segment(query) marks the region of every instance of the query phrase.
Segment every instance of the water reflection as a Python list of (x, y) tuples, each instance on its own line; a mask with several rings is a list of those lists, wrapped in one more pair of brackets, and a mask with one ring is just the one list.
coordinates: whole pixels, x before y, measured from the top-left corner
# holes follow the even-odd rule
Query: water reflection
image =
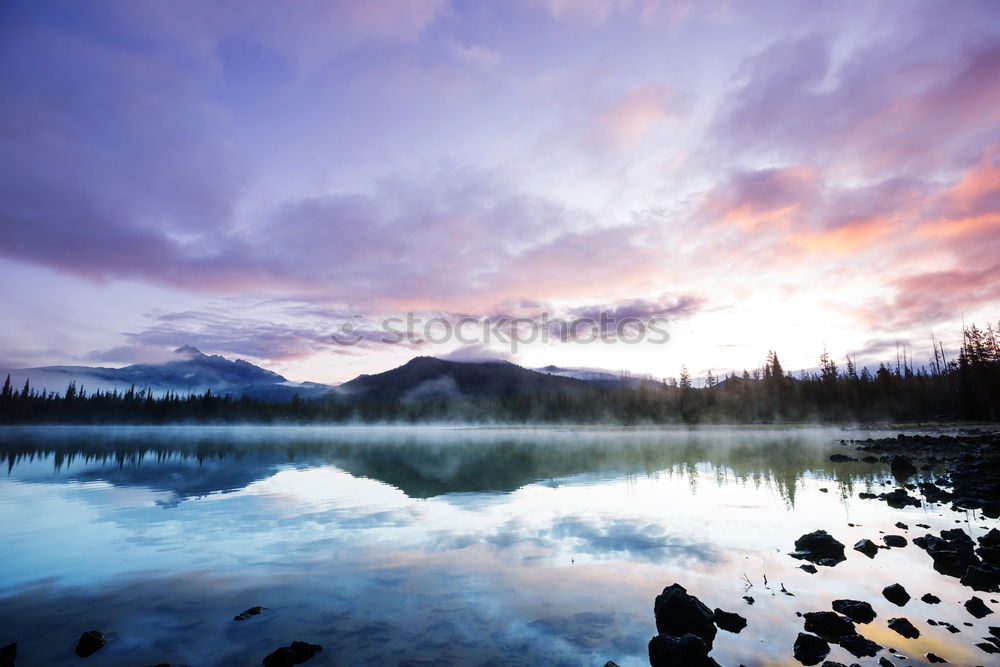
[[(113, 429), (50, 428), (0, 431), (0, 454), (8, 461), (8, 475), (0, 483), (0, 617), (11, 620), (0, 629), (0, 645), (18, 640), (24, 664), (77, 664), (71, 645), (80, 632), (97, 627), (113, 634), (99, 664), (255, 665), (272, 649), (296, 639), (322, 643), (328, 650), (308, 664), (597, 664), (612, 659), (624, 666), (645, 664), (645, 644), (653, 632), (652, 599), (663, 586), (678, 581), (711, 605), (741, 612), (751, 623), (739, 636), (720, 632), (713, 655), (723, 664), (794, 664), (790, 648), (801, 625), (794, 612), (827, 609), (833, 598), (850, 597), (871, 601), (880, 617), (862, 632), (913, 657), (931, 650), (958, 664), (987, 664), (968, 640), (958, 645), (944, 629), (926, 625), (926, 617), (953, 622), (973, 621), (955, 602), (969, 598), (969, 590), (934, 573), (927, 555), (913, 547), (882, 552), (873, 561), (852, 552), (842, 565), (810, 576), (786, 555), (797, 536), (822, 526), (848, 545), (902, 521), (946, 529), (971, 518), (932, 506), (900, 510), (857, 498), (857, 491), (882, 486), (889, 474), (883, 465), (829, 463), (841, 433), (828, 430), (752, 431), (688, 431), (245, 428)], [(932, 608), (916, 599), (903, 611), (924, 633), (919, 640), (904, 640), (884, 626), (899, 611), (880, 597), (881, 587), (899, 581), (915, 596), (932, 590), (946, 602)], [(269, 610), (242, 624), (231, 621), (235, 613), (261, 603)], [(997, 523), (977, 519), (964, 527), (975, 537)], [(836, 646), (829, 660), (857, 661)], [(750, 608), (742, 600), (747, 583), (757, 602)], [(780, 583), (796, 596), (781, 595)], [(967, 632), (984, 632), (984, 622)]]
[[(240, 489), (269, 476), (282, 467), (334, 466), (354, 476), (378, 480), (397, 488), (411, 498), (429, 498), (452, 493), (509, 492), (535, 482), (560, 479), (585, 474), (595, 478), (662, 473), (685, 475), (694, 486), (702, 482), (698, 463), (708, 464), (717, 485), (732, 479), (773, 486), (790, 504), (794, 504), (796, 484), (807, 473), (827, 478), (852, 490), (854, 482), (879, 478), (870, 464), (832, 464), (826, 457), (831, 443), (844, 434), (837, 430), (739, 431), (674, 431), (462, 429), (336, 428), (149, 428), (87, 429), (53, 427), (30, 429), (10, 429), (0, 432), (0, 456), (7, 461), (8, 477), (44, 481), (103, 481), (120, 486), (139, 486), (173, 492), (178, 500)], [(49, 461), (51, 476), (44, 467), (31, 464)]]

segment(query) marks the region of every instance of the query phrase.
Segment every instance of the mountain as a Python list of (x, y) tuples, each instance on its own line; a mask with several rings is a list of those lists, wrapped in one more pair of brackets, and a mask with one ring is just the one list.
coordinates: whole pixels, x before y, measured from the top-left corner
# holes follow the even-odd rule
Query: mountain
[(560, 377), (527, 369), (505, 361), (463, 362), (448, 361), (432, 357), (418, 357), (397, 368), (374, 375), (362, 375), (335, 388), (339, 397), (357, 401), (382, 402), (443, 398), (465, 398), (545, 393), (579, 394), (597, 391), (597, 386), (575, 378)]
[(623, 379), (620, 374), (598, 369), (578, 368), (570, 368), (560, 367), (553, 365), (549, 365), (541, 368), (535, 369), (538, 372), (558, 377), (571, 378), (595, 384), (607, 389), (617, 389), (622, 387)]
[(659, 387), (660, 383), (649, 376), (635, 377), (627, 373), (616, 373), (605, 370), (586, 368), (567, 368), (551, 365), (536, 369), (540, 373), (567, 378), (573, 378), (596, 385), (606, 390), (614, 390), (626, 388), (631, 389), (639, 389), (644, 387), (648, 389), (654, 389)]
[(238, 397), (244, 393), (253, 398), (272, 400), (288, 400), (297, 392), (303, 399), (321, 395), (331, 390), (330, 386), (313, 382), (299, 383), (292, 382), (280, 375), (240, 359), (232, 361), (218, 355), (205, 355), (195, 347), (186, 345), (173, 351), (177, 359), (157, 364), (136, 364), (120, 368), (76, 366), (55, 366), (21, 369), (12, 372), (12, 381), (19, 386), (28, 378), (33, 386), (60, 393), (72, 381), (90, 391), (134, 388), (143, 389), (148, 388), (155, 392), (202, 393), (209, 389), (218, 394), (230, 394)]

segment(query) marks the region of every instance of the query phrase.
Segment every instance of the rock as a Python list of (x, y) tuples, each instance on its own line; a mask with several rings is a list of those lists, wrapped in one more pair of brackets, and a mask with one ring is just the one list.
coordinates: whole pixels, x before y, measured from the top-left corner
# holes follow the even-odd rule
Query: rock
[(889, 660), (884, 657), (880, 657), (879, 660), (879, 667), (894, 667), (892, 663)]
[(824, 661), (820, 667), (847, 667), (842, 663), (831, 661)]
[(1000, 546), (1000, 531), (996, 528), (991, 528), (989, 532), (977, 539), (978, 543), (982, 546)]
[(844, 599), (833, 601), (832, 608), (855, 622), (865, 624), (872, 622), (876, 618), (876, 614), (869, 603), (862, 601)]
[(928, 502), (947, 502), (953, 498), (952, 494), (931, 482), (923, 482), (918, 485), (918, 487)]
[(713, 612), (696, 597), (688, 594), (685, 588), (676, 583), (663, 589), (662, 593), (656, 597), (654, 604), (657, 633), (678, 636), (689, 633), (697, 636), (704, 640), (710, 649), (717, 631), (715, 625)]
[(834, 454), (829, 456), (829, 460), (833, 462), (851, 462), (858, 461), (857, 458), (842, 454)]
[(883, 648), (874, 642), (867, 639), (859, 634), (855, 634), (842, 637), (838, 640), (839, 645), (856, 657), (873, 656)]
[(755, 601), (753, 597), (749, 596), (743, 596), (743, 600), (749, 605), (753, 605)]
[(719, 667), (717, 662), (707, 655), (711, 647), (702, 638), (690, 633), (686, 633), (679, 635), (659, 634), (651, 639), (648, 645), (649, 660), (651, 667), (675, 667), (681, 665), (690, 665), (694, 667)]
[(274, 651), (263, 659), (263, 663), (264, 667), (291, 667), (307, 662), (323, 651), (323, 646), (299, 641), (295, 641), (289, 646), (280, 648)]
[(908, 456), (901, 455), (891, 456), (889, 460), (890, 470), (895, 478), (901, 483), (919, 471)]
[(80, 657), (89, 657), (104, 647), (106, 641), (102, 632), (98, 631), (88, 631), (81, 634), (75, 649), (75, 653)]
[(884, 543), (889, 547), (899, 548), (907, 546), (908, 542), (906, 538), (902, 536), (898, 535), (887, 535), (883, 537)]
[(17, 643), (12, 643), (0, 648), (0, 667), (14, 667), (16, 658), (17, 648)]
[(888, 627), (896, 632), (906, 638), (913, 639), (920, 637), (920, 633), (907, 618), (891, 618), (888, 623)]
[(869, 539), (862, 539), (853, 546), (853, 549), (862, 553), (872, 559), (874, 558), (878, 551), (877, 545)]
[(247, 609), (242, 612), (233, 618), (234, 621), (244, 621), (252, 617), (260, 614), (267, 607), (260, 606), (256, 606)]
[(929, 663), (947, 663), (948, 661), (940, 657), (933, 653), (927, 653), (925, 657), (926, 657)]
[(908, 525), (902, 522), (896, 522), (894, 526), (903, 530), (908, 530)]
[(1000, 639), (1000, 627), (996, 626), (989, 626), (988, 629), (989, 633), (995, 638)]
[(807, 631), (829, 639), (835, 639), (847, 635), (856, 634), (854, 623), (849, 619), (834, 612), (827, 611), (804, 613), (803, 618), (805, 619), (804, 628)]
[(882, 594), (886, 599), (900, 607), (905, 606), (910, 599), (910, 596), (903, 586), (897, 583), (883, 589)]
[(933, 560), (935, 570), (949, 576), (962, 577), (970, 566), (979, 565), (980, 561), (974, 552), (974, 544), (969, 536), (959, 529), (941, 531), (941, 537), (926, 535), (913, 540), (914, 544), (927, 551)]
[(820, 487), (818, 490), (823, 493), (828, 493), (828, 488), (824, 487)]
[(905, 489), (898, 488), (888, 493), (881, 494), (877, 497), (881, 499), (894, 508), (902, 508), (908, 505), (919, 507), (921, 502), (916, 498), (909, 495)]
[(822, 661), (828, 654), (830, 649), (828, 642), (820, 637), (804, 633), (799, 633), (795, 641), (793, 648), (793, 652), (794, 658), (804, 665), (815, 665)]
[(603, 667), (619, 667), (619, 665), (615, 662), (608, 660)]
[(985, 642), (975, 644), (975, 646), (987, 653), (992, 654), (1000, 653), (1000, 649), (991, 643)]
[(920, 599), (924, 602), (928, 604), (936, 604), (940, 603), (940, 598), (932, 594), (928, 593), (923, 595)]
[(728, 612), (716, 607), (713, 611), (715, 624), (721, 629), (733, 633), (738, 633), (747, 626), (747, 620), (743, 617), (736, 613)]
[(818, 530), (811, 533), (806, 534), (797, 539), (794, 544), (796, 549), (791, 555), (796, 558), (807, 560), (818, 565), (833, 566), (845, 560), (844, 545), (823, 530)]
[(810, 564), (803, 564), (798, 568), (808, 573), (813, 574), (817, 573), (816, 567)]
[(862, 499), (874, 499), (878, 498), (878, 495), (873, 493), (865, 492), (860, 492), (859, 494), (859, 498)]
[(993, 527), (988, 533), (978, 539), (979, 546), (976, 550), (977, 555), (986, 563), (996, 566), (1000, 566), (1000, 531)]
[(967, 611), (976, 618), (980, 619), (993, 613), (991, 609), (985, 605), (982, 599), (974, 596), (964, 603), (964, 606)]
[(991, 592), (996, 592), (1000, 591), (1000, 568), (985, 564), (981, 566), (971, 565), (966, 569), (965, 574), (961, 577), (960, 582), (964, 585), (978, 591)]

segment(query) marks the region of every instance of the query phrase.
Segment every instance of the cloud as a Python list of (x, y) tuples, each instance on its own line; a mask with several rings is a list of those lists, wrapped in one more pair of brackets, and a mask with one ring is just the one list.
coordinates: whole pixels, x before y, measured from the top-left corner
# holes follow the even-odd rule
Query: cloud
[(466, 363), (475, 363), (499, 361), (511, 361), (512, 357), (508, 351), (500, 349), (496, 349), (484, 344), (475, 344), (471, 345), (466, 345), (447, 354), (438, 356), (441, 359)]
[[(136, 349), (143, 350), (151, 348), (172, 349), (182, 345), (192, 345), (207, 353), (250, 357), (256, 359), (274, 361), (289, 361), (307, 358), (321, 351), (328, 351), (334, 346), (329, 337), (333, 330), (333, 322), (327, 329), (322, 321), (305, 324), (301, 322), (287, 323), (224, 314), (220, 312), (184, 311), (154, 315), (154, 324), (140, 331), (125, 333), (124, 338), (134, 345), (124, 350)], [(126, 361), (122, 347), (107, 351), (94, 353), (109, 361)], [(114, 360), (113, 355), (123, 355)]]
[(647, 24), (667, 23), (671, 25), (675, 25), (687, 18), (697, 7), (697, 3), (693, 3), (688, 0), (529, 0), (529, 4), (541, 7), (556, 19), (582, 21), (592, 24), (599, 24), (618, 14), (622, 14), (632, 16)]
[(703, 199), (701, 215), (711, 222), (733, 225), (751, 233), (761, 227), (784, 226), (805, 207), (811, 205), (819, 194), (818, 182), (819, 176), (810, 166), (801, 165), (791, 167), (754, 170), (739, 170), (732, 173), (724, 183), (712, 189)]
[(84, 355), (84, 359), (91, 362), (122, 364), (157, 364), (177, 360), (179, 355), (172, 350), (164, 347), (146, 345), (125, 345), (103, 350), (94, 350)]
[(493, 67), (500, 64), (504, 57), (498, 52), (482, 44), (465, 45), (454, 40), (450, 45), (451, 52), (460, 60), (474, 65), (488, 67)]
[(647, 83), (633, 88), (620, 95), (599, 114), (598, 126), (602, 143), (618, 148), (627, 148), (633, 146), (655, 124), (663, 121), (676, 120), (679, 112), (679, 94), (672, 88), (661, 84)]
[(925, 171), (946, 168), (976, 151), (983, 135), (997, 137), (1000, 114), (993, 102), (1000, 93), (1000, 83), (993, 74), (1000, 65), (1000, 38), (993, 36), (957, 45), (935, 58), (927, 49), (906, 49), (897, 40), (883, 40), (857, 50), (842, 62), (833, 61), (831, 43), (820, 34), (799, 40), (779, 42), (746, 61), (741, 82), (722, 105), (713, 134), (726, 151), (778, 153), (820, 164), (834, 164), (861, 169), (868, 173), (900, 173), (917, 167)]

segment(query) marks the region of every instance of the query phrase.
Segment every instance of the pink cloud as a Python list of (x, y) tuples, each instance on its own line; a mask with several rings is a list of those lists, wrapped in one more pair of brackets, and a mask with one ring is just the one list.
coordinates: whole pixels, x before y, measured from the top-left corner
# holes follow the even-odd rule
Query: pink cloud
[(619, 148), (631, 147), (655, 124), (663, 121), (676, 120), (678, 116), (678, 94), (674, 89), (663, 85), (649, 83), (635, 87), (621, 95), (602, 111), (599, 122), (603, 142)]

